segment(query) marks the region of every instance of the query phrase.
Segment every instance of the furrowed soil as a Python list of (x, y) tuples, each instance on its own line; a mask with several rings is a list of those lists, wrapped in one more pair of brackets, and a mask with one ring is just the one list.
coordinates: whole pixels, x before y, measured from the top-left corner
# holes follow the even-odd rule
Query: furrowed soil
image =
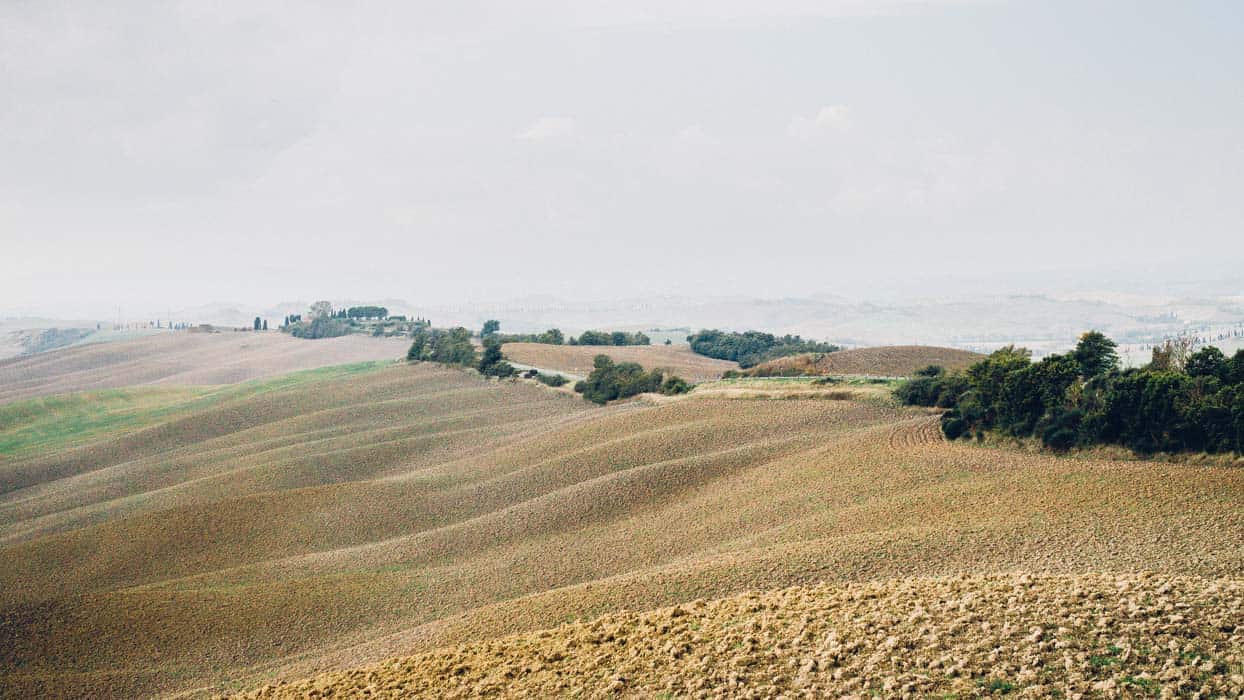
[(1020, 697), (1130, 696), (1237, 697), (1244, 691), (1244, 627), (1244, 578), (1205, 579), (1154, 575), (1048, 575), (1006, 574), (902, 579), (752, 592), (714, 601), (699, 600), (646, 613), (618, 613), (545, 631), (468, 644), (248, 693), (246, 698), (357, 697), (689, 697), (962, 697), (1015, 694)]
[(298, 370), (365, 361), (393, 360), (405, 356), (410, 340), (353, 335), (317, 340), (298, 339), (283, 333), (222, 331), (218, 333), (170, 332), (132, 340), (84, 345), (0, 360), (0, 404), (26, 398), (56, 394), (145, 385), (176, 386), (221, 385), (274, 376)]
[[(1184, 695), (1194, 686), (1230, 696), (1239, 685), (1240, 579), (1244, 574), (1244, 472), (1230, 468), (1028, 454), (941, 440), (932, 415), (827, 385), (823, 396), (744, 400), (710, 392), (597, 407), (530, 381), (490, 381), (463, 371), (420, 364), (361, 367), (240, 386), (228, 395), (143, 397), (141, 420), (112, 422), (95, 416), (84, 430), (57, 433), (0, 461), (0, 695), (7, 697), (209, 696), (290, 681), (262, 692), (310, 695), (309, 678), (343, 696), (404, 692), (622, 695), (901, 695), (1075, 692)], [(78, 416), (74, 403), (54, 408)]]
[(610, 356), (615, 362), (637, 362), (647, 370), (660, 369), (691, 382), (701, 382), (719, 378), (725, 371), (739, 368), (736, 363), (707, 357), (693, 353), (687, 345), (613, 346), (576, 346), (529, 343), (506, 343), (503, 347), (503, 354), (513, 362), (585, 378), (592, 371), (594, 357), (601, 354)]
[(759, 376), (778, 375), (784, 372), (796, 371), (808, 375), (863, 375), (893, 377), (904, 377), (913, 375), (916, 371), (930, 365), (939, 365), (948, 371), (962, 370), (982, 359), (983, 355), (959, 349), (930, 346), (884, 346), (839, 351), (831, 353), (802, 354), (768, 361), (752, 369), (747, 373)]

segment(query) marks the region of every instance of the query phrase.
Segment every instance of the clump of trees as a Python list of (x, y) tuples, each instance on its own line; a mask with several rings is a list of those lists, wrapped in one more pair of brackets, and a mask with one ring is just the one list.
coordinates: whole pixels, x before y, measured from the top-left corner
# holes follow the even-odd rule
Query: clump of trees
[(377, 306), (356, 306), (344, 310), (344, 316), (351, 319), (369, 319), (386, 320), (389, 316), (387, 307)]
[(494, 336), (489, 335), (483, 339), (483, 350), (477, 368), (483, 374), (487, 376), (508, 377), (517, 373), (514, 367), (504, 360), (502, 352), (502, 343)]
[(583, 332), (578, 338), (572, 337), (568, 340), (568, 345), (605, 346), (624, 346), (651, 345), (650, 337), (642, 332), (636, 332), (632, 333), (620, 331), (605, 332), (592, 330)]
[(309, 321), (299, 321), (287, 326), (286, 330), (295, 337), (307, 339), (316, 339), (336, 337), (349, 334), (351, 330), (349, 323), (339, 318), (329, 317), (316, 317)]
[(421, 325), (416, 327), (406, 357), (407, 361), (427, 361), (472, 368), (487, 376), (510, 377), (516, 373), (515, 368), (503, 359), (501, 344), (494, 336), (484, 338), (482, 353), (477, 353), (471, 341), (471, 333), (467, 328), (437, 329)]
[(615, 363), (609, 356), (601, 354), (594, 357), (593, 370), (586, 379), (575, 384), (574, 390), (589, 400), (602, 405), (610, 401), (629, 397), (644, 393), (658, 392), (668, 395), (685, 393), (691, 390), (692, 386), (677, 376), (665, 376), (661, 370), (645, 371), (641, 365), (633, 362)]
[(437, 329), (419, 325), (412, 335), (412, 343), (405, 358), (409, 361), (428, 361), (472, 367), (476, 366), (476, 352), (471, 340), (471, 332), (462, 326), (450, 329)]
[(899, 388), (897, 395), (904, 403), (949, 408), (942, 418), (942, 430), (949, 439), (991, 433), (1020, 438), (1034, 437), (1053, 450), (1061, 450), (1098, 444), (1118, 444), (1141, 454), (1188, 451), (1244, 453), (1244, 349), (1229, 358), (1212, 345), (1193, 352), (1188, 342), (1177, 338), (1154, 348), (1151, 362), (1142, 368), (1120, 369), (1114, 342), (1096, 330), (1082, 335), (1074, 351), (1033, 362), (1029, 350), (1008, 345), (962, 372), (949, 374), (933, 368)]
[(797, 335), (778, 336), (758, 331), (730, 332), (713, 329), (700, 331), (687, 337), (693, 352), (710, 357), (738, 362), (742, 368), (749, 368), (766, 361), (786, 356), (805, 353), (825, 353), (838, 351), (841, 346), (803, 339)]

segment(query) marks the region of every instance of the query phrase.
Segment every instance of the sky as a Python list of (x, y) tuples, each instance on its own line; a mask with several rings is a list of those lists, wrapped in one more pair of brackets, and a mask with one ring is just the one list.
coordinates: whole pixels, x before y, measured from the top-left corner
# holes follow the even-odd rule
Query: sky
[(582, 299), (653, 295), (880, 296), (899, 288), (931, 293), (959, 279), (1030, 288), (1045, 279), (1094, 281), (1195, 273), (1205, 265), (1230, 276), (1244, 263), (1244, 6), (1238, 2), (1115, 2), (676, 0), (612, 3), (569, 0), (430, 2), (114, 2), (11, 0), (0, 4), (0, 312), (104, 316), (120, 304), (150, 308), (224, 301), (260, 303), (321, 298), (496, 301), (540, 294)]

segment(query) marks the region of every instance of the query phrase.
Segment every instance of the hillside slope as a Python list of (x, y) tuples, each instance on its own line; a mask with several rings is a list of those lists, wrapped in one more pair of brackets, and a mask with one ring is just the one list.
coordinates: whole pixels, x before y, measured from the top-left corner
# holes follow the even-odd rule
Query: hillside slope
[(132, 697), (179, 691), (207, 694), (355, 666), (387, 657), (548, 627), (557, 622), (790, 585), (1013, 570), (1077, 573), (1149, 570), (1209, 578), (1244, 574), (1244, 514), (1238, 508), (1244, 473), (1226, 468), (1051, 458), (941, 442), (929, 415), (870, 400), (695, 398), (599, 408), (530, 382), (497, 382), (424, 363), (273, 385), (270, 390), (179, 410), (159, 423), (0, 462), (0, 608), (0, 694), (7, 696)]
[(306, 369), (356, 362), (403, 358), (410, 340), (352, 335), (309, 342), (273, 331), (204, 333), (172, 332), (129, 340), (84, 345), (0, 360), (0, 403), (38, 396), (141, 385), (195, 386), (229, 384)]
[(691, 382), (700, 382), (719, 378), (722, 373), (730, 369), (737, 369), (737, 363), (710, 358), (694, 353), (686, 345), (614, 346), (577, 346), (530, 343), (506, 343), (503, 347), (503, 352), (508, 359), (518, 363), (553, 370), (580, 377), (584, 377), (592, 371), (594, 356), (601, 354), (609, 355), (616, 362), (637, 362), (647, 370), (660, 369), (679, 376)]
[(642, 697), (842, 697), (854, 694), (913, 697), (954, 697), (1022, 692), (1025, 697), (1192, 695), (1235, 697), (1244, 692), (1244, 640), (1239, 632), (1244, 613), (1244, 578), (1208, 579), (1145, 575), (1050, 575), (1004, 574), (798, 587), (690, 603), (640, 614), (617, 613), (540, 632), (457, 646), (285, 685), (267, 686), (244, 696), (251, 699), (298, 698), (315, 696), (464, 698), (485, 696), (572, 697), (608, 694)]
[(958, 349), (932, 346), (882, 346), (838, 351), (831, 353), (803, 354), (771, 360), (748, 370), (747, 374), (758, 376), (777, 376), (787, 373), (798, 373), (808, 375), (863, 375), (897, 377), (911, 376), (918, 370), (931, 365), (939, 365), (948, 371), (962, 370), (983, 358), (980, 354)]

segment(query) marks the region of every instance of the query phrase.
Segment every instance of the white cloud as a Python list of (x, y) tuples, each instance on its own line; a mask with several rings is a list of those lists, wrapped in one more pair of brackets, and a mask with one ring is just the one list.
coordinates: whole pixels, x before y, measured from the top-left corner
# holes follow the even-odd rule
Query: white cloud
[(576, 126), (575, 119), (568, 117), (542, 116), (533, 123), (526, 129), (518, 134), (519, 139), (538, 141), (567, 136), (575, 132)]
[(823, 106), (814, 117), (808, 117), (801, 115), (796, 115), (791, 121), (788, 127), (788, 134), (796, 138), (804, 139), (813, 138), (816, 134), (831, 131), (844, 132), (850, 130), (852, 124), (849, 106), (840, 104)]

